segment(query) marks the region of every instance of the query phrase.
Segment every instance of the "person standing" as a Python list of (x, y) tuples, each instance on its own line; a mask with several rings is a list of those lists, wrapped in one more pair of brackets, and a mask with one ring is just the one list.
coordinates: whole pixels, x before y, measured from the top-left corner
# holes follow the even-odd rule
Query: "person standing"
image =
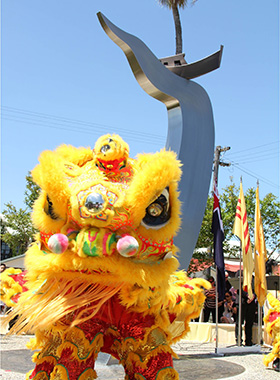
[(256, 297), (254, 293), (251, 299), (246, 291), (242, 291), (242, 311), (241, 309), (242, 317), (242, 322), (245, 321), (245, 345), (247, 346), (251, 346), (253, 345), (252, 340), (252, 332), (253, 324), (255, 319), (256, 307)]
[(215, 281), (214, 279), (211, 275), (208, 280), (209, 281), (211, 285), (211, 289), (205, 291), (205, 294), (206, 298), (204, 303), (203, 316), (203, 322), (208, 322), (209, 320), (210, 314), (212, 314), (212, 319), (214, 324), (216, 321), (216, 290)]
[[(253, 345), (252, 338), (252, 333), (253, 325), (255, 320), (256, 306), (256, 297), (254, 293), (252, 298), (250, 298), (247, 292), (245, 292), (242, 288), (241, 295), (241, 331), (242, 331), (242, 326), (245, 321), (245, 328), (244, 326), (245, 334), (245, 345), (247, 346), (251, 346)], [(239, 322), (238, 317), (239, 319), (239, 313), (237, 309), (236, 330), (235, 328), (236, 342), (238, 341)], [(238, 296), (237, 301), (238, 309), (240, 304), (239, 290), (237, 292)], [(242, 332), (241, 332), (240, 341), (241, 344), (242, 342)]]
[(225, 271), (225, 291), (228, 292), (229, 292), (232, 287), (232, 286), (229, 280), (229, 275), (227, 271)]

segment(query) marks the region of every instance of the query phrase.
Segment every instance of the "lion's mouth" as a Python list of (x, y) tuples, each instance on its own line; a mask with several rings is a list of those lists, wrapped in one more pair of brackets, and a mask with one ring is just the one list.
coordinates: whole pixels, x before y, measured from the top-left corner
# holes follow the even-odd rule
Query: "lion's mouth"
[(67, 229), (67, 235), (60, 233), (48, 236), (41, 232), (41, 239), (46, 247), (53, 253), (64, 253), (67, 249), (74, 250), (82, 258), (90, 257), (95, 258), (103, 258), (112, 256), (118, 254), (125, 258), (132, 258), (135, 262), (142, 261), (158, 261), (165, 260), (172, 257), (172, 249), (173, 243), (172, 239), (167, 241), (160, 242), (154, 242), (139, 235), (131, 234), (124, 230), (126, 229), (115, 231), (106, 228), (90, 227), (78, 229)]

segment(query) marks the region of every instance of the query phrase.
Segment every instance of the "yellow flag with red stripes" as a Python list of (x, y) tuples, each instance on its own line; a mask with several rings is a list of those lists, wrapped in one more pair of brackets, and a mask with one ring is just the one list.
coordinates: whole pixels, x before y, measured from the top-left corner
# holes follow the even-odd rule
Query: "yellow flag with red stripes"
[(258, 298), (258, 301), (261, 307), (263, 306), (267, 295), (266, 267), (265, 263), (267, 259), (267, 255), (264, 234), (262, 222), (260, 209), (259, 192), (259, 188), (257, 185), (256, 194), (255, 221), (255, 229), (254, 233), (255, 245), (254, 251), (255, 271), (255, 278), (254, 282), (255, 288), (255, 292)]
[(252, 250), (250, 238), (246, 207), (243, 191), (242, 181), (240, 184), (240, 191), (238, 201), (233, 229), (233, 234), (237, 236), (240, 239), (242, 248), (243, 272), (243, 288), (248, 294), (251, 299), (253, 295), (252, 288), (252, 275), (254, 268), (254, 263), (252, 254)]

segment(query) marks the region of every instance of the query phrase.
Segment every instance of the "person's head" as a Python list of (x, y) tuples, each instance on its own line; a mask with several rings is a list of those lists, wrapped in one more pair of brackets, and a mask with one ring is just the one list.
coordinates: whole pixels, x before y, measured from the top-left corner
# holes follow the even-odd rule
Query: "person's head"
[(210, 276), (208, 280), (210, 282), (213, 288), (214, 284), (215, 286), (215, 281), (213, 276)]
[(6, 264), (2, 263), (0, 266), (0, 273), (4, 272), (6, 268)]
[(228, 303), (229, 302), (232, 300), (232, 294), (230, 292), (226, 292), (225, 295), (225, 299)]

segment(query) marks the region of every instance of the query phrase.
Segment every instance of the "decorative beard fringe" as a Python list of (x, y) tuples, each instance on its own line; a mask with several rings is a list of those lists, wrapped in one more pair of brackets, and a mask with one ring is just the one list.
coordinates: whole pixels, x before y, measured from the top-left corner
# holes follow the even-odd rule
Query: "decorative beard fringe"
[(97, 314), (101, 307), (123, 287), (122, 283), (113, 287), (99, 284), (92, 284), (87, 282), (81, 283), (81, 278), (75, 278), (71, 280), (63, 278), (53, 278), (44, 282), (39, 289), (37, 288), (35, 292), (31, 289), (21, 297), (19, 304), (7, 315), (7, 323), (17, 316), (17, 321), (10, 330), (8, 334), (16, 334), (32, 332), (36, 330), (48, 330), (50, 329), (59, 331), (68, 329), (92, 318)]

